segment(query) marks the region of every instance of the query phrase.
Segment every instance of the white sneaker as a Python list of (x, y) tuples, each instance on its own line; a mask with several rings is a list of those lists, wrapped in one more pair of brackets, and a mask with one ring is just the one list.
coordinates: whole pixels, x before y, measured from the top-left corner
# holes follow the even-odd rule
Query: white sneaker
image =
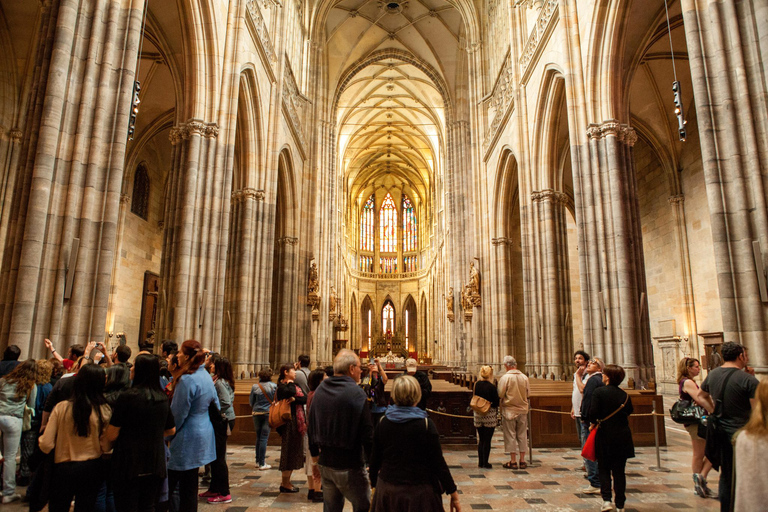
[(603, 501), (601, 509), (601, 512), (609, 512), (614, 510), (613, 502), (609, 501)]
[(582, 492), (580, 493), (594, 495), (601, 494), (601, 490), (599, 487), (595, 487), (591, 485), (590, 485), (580, 491)]
[(262, 471), (271, 469), (271, 465), (267, 464), (266, 464), (259, 466), (259, 470), (261, 470)]
[(3, 504), (11, 503), (17, 501), (21, 500), (21, 496), (18, 494), (15, 494), (11, 495), (7, 495), (3, 496), (2, 501)]

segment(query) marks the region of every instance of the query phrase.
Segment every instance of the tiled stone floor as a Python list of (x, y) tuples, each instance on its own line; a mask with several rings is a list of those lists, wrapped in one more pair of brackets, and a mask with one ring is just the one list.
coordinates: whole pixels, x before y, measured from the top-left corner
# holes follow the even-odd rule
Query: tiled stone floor
[[(579, 490), (586, 485), (578, 452), (574, 449), (550, 449), (534, 450), (534, 464), (524, 471), (511, 471), (500, 468), (505, 459), (501, 434), (497, 428), (491, 459), (493, 470), (477, 469), (476, 448), (460, 446), (444, 446), (445, 457), (459, 488), (463, 511), (484, 510), (534, 510), (541, 511), (584, 510), (599, 511), (601, 503), (600, 497), (580, 494)], [(669, 474), (650, 471), (649, 467), (656, 465), (655, 448), (637, 448), (637, 458), (630, 460), (627, 469), (628, 491), (627, 510), (659, 512), (677, 510), (719, 510), (719, 503), (715, 500), (698, 498), (694, 495), (690, 471), (690, 445), (687, 435), (683, 429), (669, 422), (667, 432), (670, 446), (661, 449), (662, 465), (670, 469)], [(220, 510), (224, 512), (248, 512), (285, 509), (297, 511), (322, 511), (322, 504), (312, 504), (306, 500), (306, 479), (302, 472), (295, 472), (293, 482), (302, 489), (300, 493), (290, 495), (278, 493), (280, 474), (277, 470), (259, 471), (254, 466), (253, 446), (231, 446), (229, 450), (230, 475), (233, 503), (224, 505), (210, 505), (201, 503), (200, 510)], [(279, 447), (269, 447), (268, 462), (276, 467), (278, 463)], [(23, 504), (1, 506), (5, 512), (26, 510)], [(716, 491), (718, 474), (712, 471), (709, 478), (712, 489)], [(344, 510), (352, 510), (348, 502)], [(447, 496), (443, 503), (448, 506)]]

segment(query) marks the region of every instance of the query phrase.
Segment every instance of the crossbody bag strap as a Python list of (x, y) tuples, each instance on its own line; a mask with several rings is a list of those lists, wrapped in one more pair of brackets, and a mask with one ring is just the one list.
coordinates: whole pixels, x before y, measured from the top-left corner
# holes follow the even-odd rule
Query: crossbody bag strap
[(603, 422), (609, 419), (619, 412), (619, 411), (623, 409), (627, 403), (629, 398), (629, 397), (628, 393), (623, 404), (609, 415), (601, 420), (598, 420), (597, 423), (598, 425)]
[[(257, 384), (261, 390), (265, 397), (269, 398), (269, 397), (264, 389), (260, 383), (261, 382), (257, 383)], [(270, 403), (274, 403), (273, 404), (275, 403), (274, 395), (273, 398), (270, 399)]]
[(725, 401), (724, 400), (727, 390), (727, 386), (730, 380), (733, 375), (740, 371), (739, 369), (734, 369), (726, 378), (722, 389), (721, 396), (716, 399), (717, 400)]

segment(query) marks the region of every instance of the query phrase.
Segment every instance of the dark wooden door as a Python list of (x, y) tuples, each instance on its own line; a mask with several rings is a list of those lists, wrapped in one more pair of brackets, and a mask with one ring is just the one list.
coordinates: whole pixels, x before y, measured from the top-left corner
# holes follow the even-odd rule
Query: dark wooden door
[(141, 343), (147, 338), (147, 332), (156, 330), (156, 326), (160, 277), (156, 274), (148, 271), (145, 272), (142, 299), (141, 319), (138, 342)]

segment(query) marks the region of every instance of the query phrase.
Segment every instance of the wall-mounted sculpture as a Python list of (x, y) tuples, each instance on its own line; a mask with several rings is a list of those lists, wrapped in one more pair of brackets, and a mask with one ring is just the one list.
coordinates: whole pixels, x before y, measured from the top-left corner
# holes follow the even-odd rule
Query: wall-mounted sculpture
[(308, 291), (307, 304), (312, 307), (312, 320), (319, 320), (319, 308), (321, 297), (319, 290), (319, 281), (317, 267), (316, 263), (313, 261), (310, 266), (308, 284)]

